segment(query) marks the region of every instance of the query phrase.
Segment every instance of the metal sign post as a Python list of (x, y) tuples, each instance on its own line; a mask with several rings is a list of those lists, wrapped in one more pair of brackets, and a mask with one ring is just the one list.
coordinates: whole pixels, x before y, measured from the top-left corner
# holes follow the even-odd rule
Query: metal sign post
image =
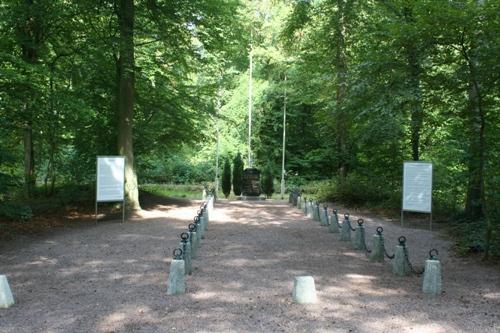
[(96, 191), (95, 214), (95, 220), (97, 224), (98, 202), (122, 202), (122, 223), (125, 219), (125, 157), (121, 156), (98, 156), (97, 159)]
[(423, 213), (429, 213), (430, 215), (429, 229), (432, 230), (432, 188), (433, 166), (431, 162), (408, 161), (403, 163), (403, 188), (402, 199), (401, 222), (403, 226), (404, 214), (405, 211)]

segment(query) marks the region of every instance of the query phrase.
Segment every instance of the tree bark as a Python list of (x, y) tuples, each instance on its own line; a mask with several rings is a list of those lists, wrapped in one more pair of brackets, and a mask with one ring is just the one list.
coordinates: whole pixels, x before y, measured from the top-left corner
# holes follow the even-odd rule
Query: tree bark
[(336, 77), (336, 129), (337, 135), (336, 142), (336, 146), (339, 158), (338, 161), (338, 174), (341, 181), (346, 179), (348, 171), (348, 154), (347, 147), (348, 125), (348, 120), (344, 106), (347, 89), (347, 59), (345, 46), (346, 14), (346, 4), (344, 0), (337, 0), (338, 14), (337, 21), (335, 25), (336, 33), (336, 55), (335, 59)]
[(134, 166), (133, 139), (133, 125), (135, 81), (134, 36), (134, 0), (119, 0), (118, 16), (120, 35), (119, 75), (118, 118), (118, 150), (119, 154), (125, 156), (125, 192), (128, 210), (140, 210), (137, 178)]
[(27, 121), (24, 128), (23, 142), (24, 144), (24, 166), (25, 184), (24, 188), (25, 192), (25, 197), (29, 199), (33, 197), (34, 193), (35, 183), (36, 179), (35, 172), (34, 149), (33, 148), (33, 134), (31, 121)]
[(483, 218), (485, 214), (484, 172), (485, 162), (485, 114), (482, 105), (479, 82), (477, 77), (477, 73), (475, 59), (466, 52), (463, 52), (468, 62), (469, 72), (468, 101), (468, 110), (470, 129), (470, 138), (468, 151), (469, 155), (468, 164), (468, 182), (465, 209), (465, 214), (469, 217), (475, 219)]
[[(411, 139), (410, 137), (412, 152), (412, 159), (415, 161), (419, 161), (420, 157), (420, 139), (423, 122), (424, 112), (423, 113), (422, 101), (421, 82), (420, 77), (422, 70), (420, 62), (420, 56), (415, 41), (409, 40), (404, 44), (409, 72), (409, 87), (412, 93), (412, 98), (410, 102), (410, 119)], [(404, 22), (409, 25), (414, 23), (413, 12), (411, 7), (406, 6), (402, 9)]]
[[(33, 112), (32, 108), (34, 96), (29, 92), (26, 97), (27, 101), (24, 105), (24, 112), (23, 116), (24, 120), (23, 135), (24, 161), (24, 193), (26, 198), (32, 198), (34, 194), (34, 190), (36, 182), (33, 136)], [(37, 62), (38, 58), (37, 50), (41, 42), (41, 34), (39, 30), (40, 25), (39, 18), (33, 15), (35, 10), (33, 0), (25, 0), (25, 12), (26, 16), (23, 24), (18, 27), (20, 38), (22, 60), (33, 65)]]

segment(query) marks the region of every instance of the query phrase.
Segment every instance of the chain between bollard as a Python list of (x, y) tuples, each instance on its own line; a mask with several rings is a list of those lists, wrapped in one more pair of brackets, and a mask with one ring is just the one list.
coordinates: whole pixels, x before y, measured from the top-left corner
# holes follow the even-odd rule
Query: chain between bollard
[(335, 223), (337, 223), (338, 228), (341, 228), (341, 224), (339, 223), (338, 216), (338, 211), (337, 209), (333, 209), (332, 212), (334, 216), (335, 214)]
[[(364, 236), (363, 235), (362, 240), (363, 244), (362, 244), (365, 251), (365, 255), (368, 256), (371, 251), (372, 250), (369, 250), (366, 244), (366, 241)], [(362, 227), (364, 223), (364, 220), (360, 218), (361, 219), (358, 219), (357, 223), (359, 227)]]
[(393, 259), (395, 258), (395, 254), (391, 255), (389, 255), (385, 247), (384, 238), (382, 234), (383, 232), (383, 228), (381, 227), (377, 227), (376, 231), (379, 236), (380, 236), (381, 242), (382, 245), (384, 249), (384, 253), (387, 258), (389, 259)]
[[(412, 273), (417, 274), (415, 275), (420, 275), (424, 273), (425, 269), (423, 269), (420, 271), (418, 271), (414, 268), (409, 259), (408, 252), (406, 245), (406, 237), (404, 236), (400, 236), (398, 240), (400, 244), (403, 248), (403, 252), (405, 257), (405, 260)], [(430, 253), (432, 250), (429, 252)]]
[(347, 222), (348, 226), (349, 227), (351, 231), (355, 231), (356, 229), (352, 227), (350, 222), (349, 217), (350, 216), (349, 213), (345, 213), (347, 214), (344, 214), (344, 217)]

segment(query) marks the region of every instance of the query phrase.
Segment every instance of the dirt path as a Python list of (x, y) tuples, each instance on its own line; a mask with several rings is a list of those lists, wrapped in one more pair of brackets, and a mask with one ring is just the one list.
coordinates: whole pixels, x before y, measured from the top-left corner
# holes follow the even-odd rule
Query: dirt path
[[(166, 284), (171, 253), (199, 204), (171, 209), (146, 212), (142, 219), (125, 223), (105, 223), (78, 229), (62, 230), (49, 236), (6, 243), (0, 245), (0, 274), (7, 274), (17, 302), (12, 308), (0, 311), (0, 332), (10, 333), (29, 332), (370, 332), (498, 332), (500, 328), (500, 270), (496, 267), (487, 267), (450, 256), (448, 251), (450, 244), (426, 230), (402, 229), (395, 224), (366, 217), (367, 235), (371, 235), (378, 225), (384, 226), (387, 248), (391, 253), (399, 235), (406, 234), (412, 262), (422, 264), (430, 247), (438, 247), (443, 266), (443, 294), (436, 297), (421, 294), (421, 278), (416, 276), (399, 278), (392, 275), (389, 263), (370, 263), (364, 254), (352, 250), (350, 244), (340, 242), (338, 234), (329, 234), (325, 228), (305, 217), (301, 212), (282, 203), (283, 202), (221, 202), (217, 204), (198, 258), (193, 261), (194, 273), (187, 278), (188, 294), (180, 296), (166, 296)], [(291, 294), (294, 276), (308, 274), (315, 278), (319, 300), (318, 304), (305, 306), (292, 303)]]

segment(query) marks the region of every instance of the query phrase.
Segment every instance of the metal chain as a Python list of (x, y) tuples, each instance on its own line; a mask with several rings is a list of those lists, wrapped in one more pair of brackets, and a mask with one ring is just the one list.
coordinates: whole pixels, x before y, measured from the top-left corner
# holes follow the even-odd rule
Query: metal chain
[(355, 231), (357, 229), (353, 228), (352, 228), (349, 218), (344, 219), (346, 220), (349, 227), (351, 231)]
[(414, 274), (419, 275), (423, 274), (425, 270), (425, 268), (424, 268), (420, 271), (416, 271), (410, 261), (408, 256), (408, 252), (405, 243), (402, 244), (406, 263), (407, 263), (410, 269)]
[(384, 249), (384, 252), (387, 257), (387, 258), (392, 259), (396, 258), (395, 257), (395, 254), (391, 255), (389, 255), (385, 247), (384, 239), (382, 235), (380, 235), (381, 237), (381, 242)]
[(363, 244), (365, 251), (365, 253), (368, 257), (368, 253), (369, 254), (373, 251), (367, 248), (369, 247), (367, 247), (365, 237), (362, 237)]

